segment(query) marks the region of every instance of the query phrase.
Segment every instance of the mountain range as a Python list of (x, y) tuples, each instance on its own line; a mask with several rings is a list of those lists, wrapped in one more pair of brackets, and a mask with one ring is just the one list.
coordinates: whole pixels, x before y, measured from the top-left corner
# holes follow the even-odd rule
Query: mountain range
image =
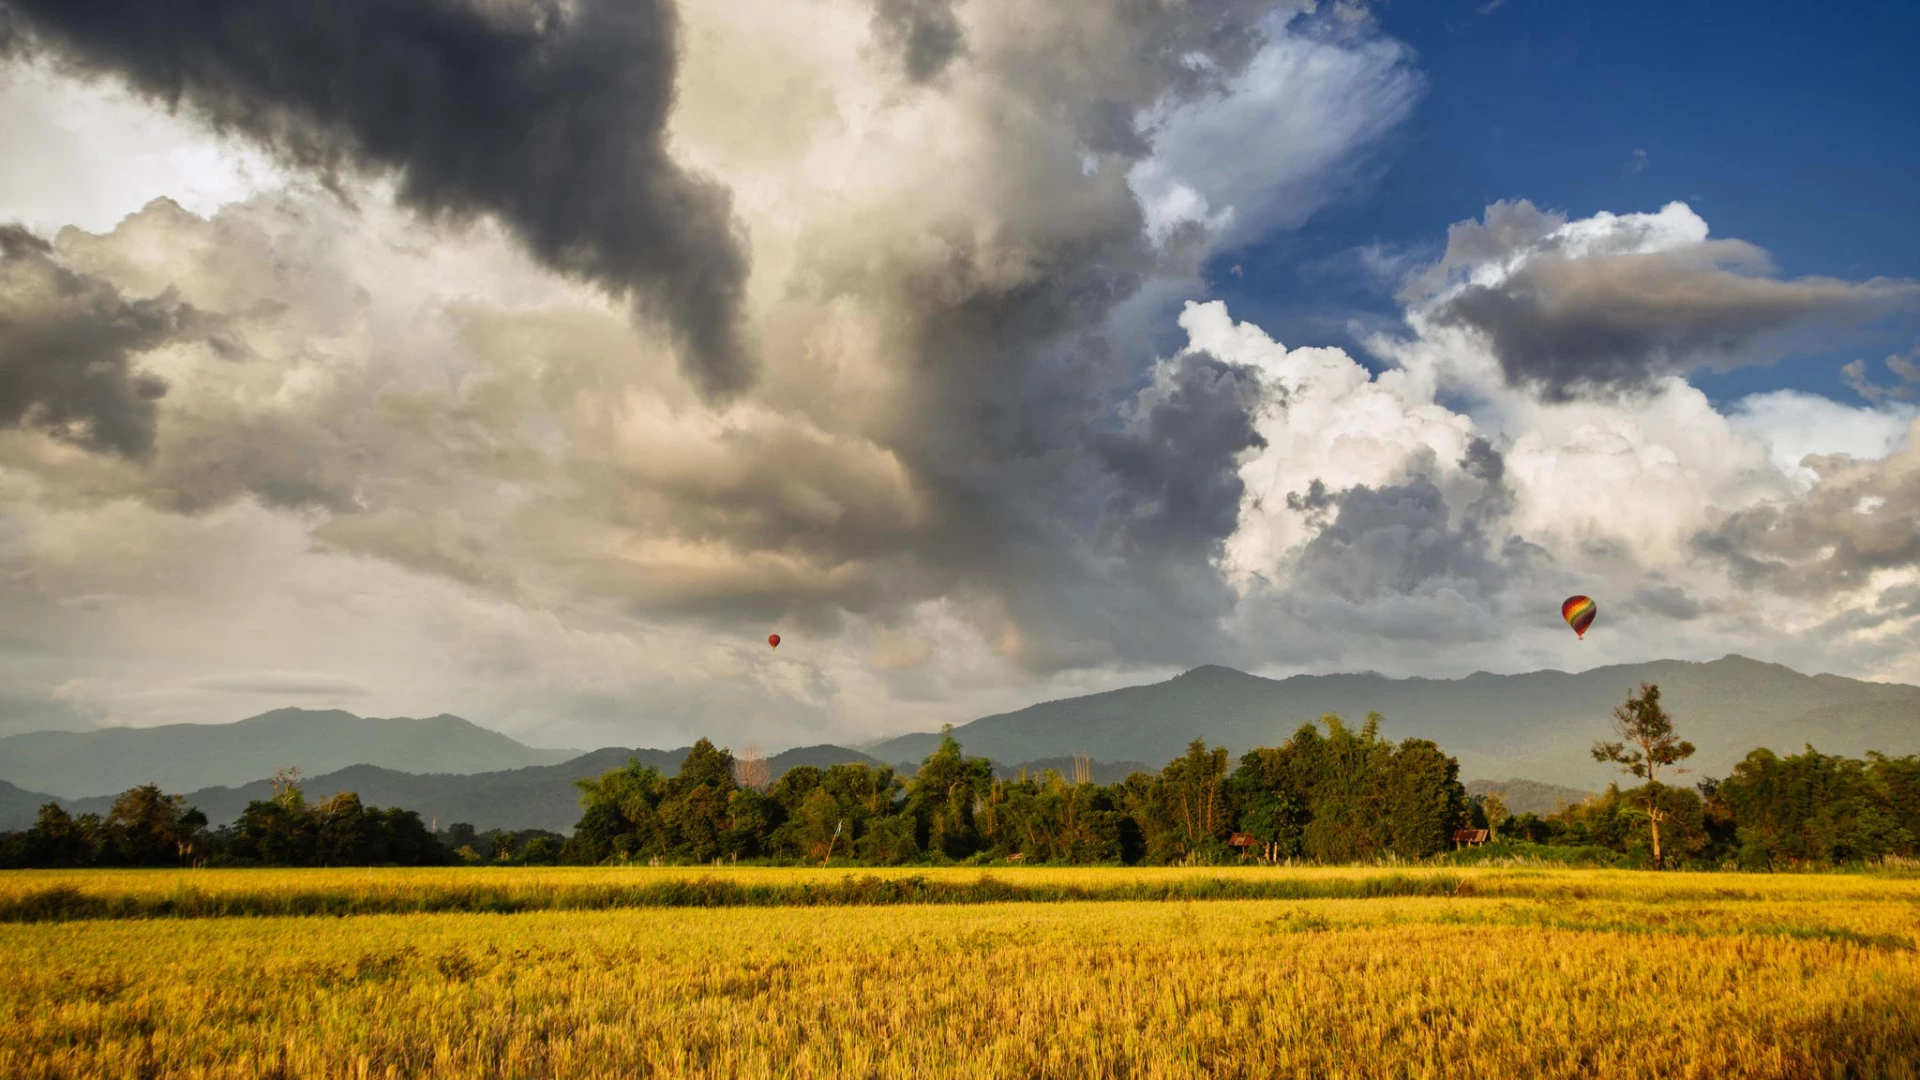
[[(1165, 763), (1196, 737), (1239, 753), (1258, 745), (1277, 745), (1301, 725), (1333, 712), (1357, 727), (1371, 710), (1383, 713), (1383, 736), (1429, 738), (1460, 761), (1462, 778), (1508, 776), (1583, 789), (1601, 788), (1615, 776), (1590, 758), (1590, 745), (1610, 734), (1610, 713), (1641, 683), (1656, 683), (1681, 735), (1699, 748), (1690, 765), (1695, 774), (1721, 776), (1755, 746), (1793, 753), (1809, 742), (1825, 753), (1859, 755), (1871, 749), (1896, 754), (1920, 752), (1920, 686), (1868, 682), (1826, 674), (1808, 676), (1781, 665), (1732, 656), (1709, 662), (1660, 661), (1603, 667), (1577, 673), (1542, 671), (1508, 676), (1481, 672), (1460, 679), (1390, 678), (1376, 674), (1304, 675), (1270, 680), (1219, 666), (1200, 667), (1164, 682), (1040, 704), (958, 726), (953, 733), (967, 752), (1009, 762), (1096, 749), (1105, 757)], [(916, 734), (862, 747), (867, 753), (889, 762), (918, 762), (938, 744), (938, 734)]]
[[(1001, 776), (1052, 768), (1071, 777), (1073, 755), (1097, 748), (1092, 776), (1105, 784), (1170, 761), (1196, 736), (1235, 752), (1283, 741), (1299, 726), (1332, 711), (1357, 726), (1369, 711), (1382, 712), (1384, 736), (1430, 738), (1459, 760), (1471, 791), (1504, 791), (1510, 810), (1548, 812), (1615, 779), (1587, 753), (1593, 741), (1608, 736), (1611, 710), (1642, 682), (1657, 683), (1682, 735), (1700, 747), (1691, 764), (1696, 775), (1722, 776), (1756, 745), (1791, 753), (1807, 742), (1830, 754), (1920, 753), (1920, 687), (1799, 673), (1783, 666), (1733, 656), (1707, 663), (1668, 661), (1606, 667), (1576, 674), (1548, 671), (1509, 676), (1479, 673), (1457, 680), (1393, 679), (1373, 674), (1262, 678), (1222, 667), (1200, 667), (1165, 682), (1041, 704), (954, 728), (966, 753), (994, 758)], [(532, 748), (456, 717), (369, 719), (342, 712), (285, 709), (234, 723), (17, 735), (0, 739), (0, 829), (24, 827), (52, 796), (74, 813), (105, 812), (115, 793), (147, 781), (185, 795), (216, 824), (233, 820), (249, 800), (267, 797), (274, 770), (297, 764), (310, 796), (354, 790), (370, 805), (406, 807), (444, 826), (462, 820), (478, 827), (570, 829), (579, 816), (575, 782), (636, 759), (673, 774), (687, 751), (611, 748), (586, 753)], [(860, 749), (816, 745), (785, 751), (768, 759), (775, 777), (797, 764), (889, 763), (909, 773), (938, 745), (939, 734), (906, 735)]]
[(537, 749), (450, 714), (423, 718), (368, 718), (337, 710), (317, 711), (288, 708), (225, 724), (177, 724), (139, 728), (113, 727), (81, 732), (45, 731), (0, 737), (0, 781), (68, 798), (115, 794), (142, 783), (157, 783), (165, 790), (179, 792), (270, 777), (279, 768), (292, 766), (311, 776), (366, 762), (405, 772), (466, 774), (564, 762), (581, 754), (579, 750)]

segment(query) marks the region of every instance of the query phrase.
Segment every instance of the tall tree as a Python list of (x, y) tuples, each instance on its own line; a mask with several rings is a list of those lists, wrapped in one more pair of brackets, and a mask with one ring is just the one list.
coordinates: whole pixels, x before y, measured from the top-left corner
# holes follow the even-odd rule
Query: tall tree
[(129, 789), (116, 799), (104, 822), (111, 860), (125, 865), (140, 866), (166, 865), (179, 859), (193, 827), (182, 820), (187, 814), (183, 796), (165, 794), (157, 785), (149, 784)]
[(660, 820), (667, 833), (668, 855), (679, 861), (706, 862), (730, 853), (726, 847), (732, 824), (729, 808), (730, 795), (739, 789), (734, 774), (735, 761), (728, 750), (717, 748), (707, 738), (700, 738), (689, 751), (677, 775), (667, 782), (667, 796), (658, 807)]
[(1590, 752), (1596, 761), (1614, 764), (1623, 772), (1645, 780), (1641, 803), (1651, 829), (1652, 851), (1655, 869), (1664, 868), (1659, 824), (1667, 815), (1660, 796), (1659, 774), (1664, 769), (1676, 774), (1687, 772), (1678, 763), (1693, 755), (1696, 747), (1678, 737), (1672, 718), (1661, 705), (1659, 687), (1643, 683), (1613, 714), (1616, 741), (1597, 741)]
[(1296, 752), (1294, 745), (1290, 742), (1281, 748), (1260, 747), (1245, 753), (1229, 782), (1229, 789), (1238, 814), (1237, 828), (1259, 841), (1261, 859), (1269, 864), (1300, 854), (1302, 831), (1306, 818), (1304, 805), (1290, 781), (1290, 764)]
[(906, 811), (915, 819), (916, 843), (920, 850), (957, 859), (972, 855), (982, 844), (975, 822), (975, 813), (993, 783), (992, 764), (988, 758), (965, 757), (958, 742), (951, 736), (952, 725), (943, 726), (940, 746), (922, 762), (908, 796)]
[(1481, 801), (1481, 809), (1489, 831), (1489, 839), (1498, 840), (1498, 830), (1511, 816), (1500, 792), (1489, 792)]
[(56, 803), (48, 802), (40, 807), (35, 824), (29, 833), (27, 847), (31, 865), (50, 867), (86, 866), (93, 858), (92, 846), (82, 824)]
[(1166, 814), (1179, 830), (1181, 847), (1187, 857), (1204, 857), (1229, 826), (1226, 778), (1229, 774), (1229, 753), (1225, 747), (1208, 748), (1203, 739), (1194, 739), (1185, 754), (1169, 763), (1162, 771), (1159, 784), (1160, 800)]
[(665, 835), (659, 811), (667, 792), (667, 782), (658, 769), (631, 758), (624, 767), (575, 782), (584, 809), (568, 847), (569, 861), (594, 864), (616, 857), (623, 860), (661, 854), (665, 847)]

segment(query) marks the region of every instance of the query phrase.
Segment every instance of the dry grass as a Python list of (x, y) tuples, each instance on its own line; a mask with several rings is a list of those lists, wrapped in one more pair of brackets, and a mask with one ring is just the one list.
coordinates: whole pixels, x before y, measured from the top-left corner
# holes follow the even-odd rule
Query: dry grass
[[(823, 908), (783, 907), (66, 922), (0, 926), (0, 1077), (155, 1077), (1116, 1076), (1839, 1076), (1914, 1077), (1920, 1049), (1920, 882), (1874, 876), (1742, 876), (1452, 871), (1473, 885), (1469, 896)], [(203, 890), (368, 888), (363, 871), (198, 875)], [(997, 879), (1052, 885), (1219, 878), (1219, 871), (997, 871)], [(688, 875), (687, 871), (506, 871), (528, 890), (597, 887), (608, 874)], [(166, 892), (179, 874), (70, 874), (56, 886)], [(371, 888), (447, 887), (440, 871), (391, 871)], [(841, 872), (733, 871), (788, 886), (838, 879)], [(1365, 879), (1372, 871), (1257, 871), (1323, 883)], [(47, 887), (50, 875), (0, 875), (0, 897)]]
[(449, 912), (505, 913), (602, 910), (641, 907), (832, 906), (887, 904), (1155, 900), (1307, 900), (1429, 896), (1585, 901), (1807, 900), (1832, 902), (1904, 895), (1920, 903), (1920, 875), (1896, 870), (1869, 874), (1651, 874), (1635, 871), (1516, 868), (1023, 868), (976, 869), (556, 868), (431, 868), (425, 869), (24, 871), (0, 873), (0, 923), (109, 918), (391, 914)]

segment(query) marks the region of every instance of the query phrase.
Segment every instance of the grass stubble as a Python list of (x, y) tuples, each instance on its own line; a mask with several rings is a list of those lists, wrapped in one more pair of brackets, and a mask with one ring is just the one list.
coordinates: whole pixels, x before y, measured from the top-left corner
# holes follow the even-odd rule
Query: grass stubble
[[(1628, 1076), (1914, 1077), (1920, 1053), (1920, 880), (1894, 875), (1657, 875), (1599, 871), (1033, 870), (920, 872), (619, 870), (40, 872), (0, 875), (0, 1010), (0, 1076), (12, 1078), (303, 1077), (1274, 1077)], [(450, 898), (505, 896), (515, 904), (461, 908)], [(72, 907), (65, 915), (38, 904), (52, 890)], [(883, 890), (865, 879), (918, 884)]]

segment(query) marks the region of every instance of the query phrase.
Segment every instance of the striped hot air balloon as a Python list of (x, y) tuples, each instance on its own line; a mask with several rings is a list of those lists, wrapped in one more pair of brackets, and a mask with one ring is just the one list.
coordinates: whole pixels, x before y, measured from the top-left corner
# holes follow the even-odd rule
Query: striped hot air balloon
[(1593, 600), (1583, 594), (1569, 597), (1562, 605), (1562, 615), (1565, 620), (1581, 639), (1596, 617), (1597, 607)]

